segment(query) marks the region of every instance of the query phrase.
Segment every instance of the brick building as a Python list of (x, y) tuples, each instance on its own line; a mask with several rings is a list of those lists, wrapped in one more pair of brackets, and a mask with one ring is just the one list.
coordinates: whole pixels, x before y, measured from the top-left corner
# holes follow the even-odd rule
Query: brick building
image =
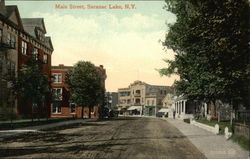
[(163, 107), (162, 100), (168, 92), (169, 93), (173, 93), (173, 88), (170, 86), (165, 86), (151, 85), (141, 81), (136, 81), (131, 84), (130, 84), (128, 88), (122, 88), (118, 89), (118, 109), (120, 112), (120, 114), (137, 114), (150, 116), (154, 115)]
[[(8, 114), (9, 112), (14, 113), (21, 115), (27, 115), (32, 113), (32, 104), (24, 100), (19, 96), (15, 99), (10, 91), (10, 84), (2, 77), (8, 75), (17, 77), (20, 70), (32, 57), (34, 57), (43, 61), (42, 71), (50, 80), (51, 68), (51, 55), (53, 51), (53, 46), (50, 37), (45, 37), (46, 31), (43, 18), (27, 18), (21, 19), (17, 6), (6, 6), (4, 0), (1, 0), (0, 3), (0, 78), (0, 96), (0, 114)], [(50, 101), (48, 100), (41, 105), (37, 105), (36, 109), (33, 109), (34, 113), (42, 115), (48, 115), (50, 108)]]
[[(82, 107), (78, 106), (74, 103), (70, 103), (69, 98), (70, 100), (70, 92), (65, 80), (68, 73), (73, 67), (71, 66), (65, 66), (61, 64), (58, 66), (52, 66), (51, 74), (54, 78), (54, 80), (51, 86), (52, 86), (52, 91), (54, 96), (54, 100), (52, 101), (51, 108), (51, 117), (72, 117), (81, 118), (82, 116)], [(100, 106), (102, 103), (98, 105), (93, 107), (91, 111), (91, 118), (98, 118), (99, 116), (99, 110)], [(106, 70), (103, 68), (102, 64), (100, 67), (96, 67), (100, 70), (100, 74), (102, 75), (102, 85), (105, 89)], [(88, 118), (89, 109), (88, 107), (84, 107), (84, 118)]]
[(0, 114), (5, 114), (16, 113), (17, 102), (16, 101), (14, 96), (11, 92), (10, 88), (10, 84), (6, 79), (5, 77), (10, 76), (15, 76), (17, 71), (18, 57), (18, 43), (17, 45), (18, 37), (18, 33), (21, 29), (22, 31), (22, 26), (18, 10), (16, 6), (5, 6), (5, 1), (0, 1)]
[[(51, 76), (51, 57), (53, 50), (53, 46), (50, 37), (46, 37), (45, 35), (46, 33), (46, 29), (44, 24), (44, 20), (41, 18), (23, 18), (25, 19), (21, 19), (23, 24), (24, 32), (20, 32), (18, 39), (18, 70), (19, 72), (23, 65), (27, 63), (32, 57), (36, 59), (38, 59), (43, 62), (41, 71), (46, 75), (47, 75), (50, 80)], [(18, 104), (17, 109), (19, 114), (31, 114), (32, 108), (32, 104), (25, 101), (20, 98), (18, 98)], [(41, 115), (49, 115), (50, 111), (50, 101), (48, 98), (43, 104), (37, 106), (37, 107), (33, 108), (34, 113), (37, 113)]]

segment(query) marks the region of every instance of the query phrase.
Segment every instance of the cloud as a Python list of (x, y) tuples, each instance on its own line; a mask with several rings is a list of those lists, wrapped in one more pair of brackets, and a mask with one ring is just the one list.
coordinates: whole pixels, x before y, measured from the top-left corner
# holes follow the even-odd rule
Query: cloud
[(61, 15), (58, 13), (46, 13), (34, 12), (31, 17), (44, 17), (48, 34), (52, 37), (52, 40), (55, 50), (53, 54), (52, 64), (55, 65), (62, 63), (66, 65), (71, 65), (80, 60), (92, 61), (96, 65), (103, 64), (107, 69), (108, 78), (106, 82), (108, 90), (116, 91), (118, 87), (125, 87), (130, 83), (138, 79), (154, 84), (171, 84), (175, 78), (161, 78), (159, 74), (155, 69), (165, 67), (166, 65), (162, 59), (165, 58), (173, 58), (173, 52), (166, 53), (159, 42), (160, 39), (164, 39), (165, 35), (165, 23), (161, 18), (156, 15), (144, 15), (136, 13), (131, 16), (124, 16), (119, 18), (113, 14), (107, 13), (96, 15), (84, 15), (80, 17), (69, 15)]

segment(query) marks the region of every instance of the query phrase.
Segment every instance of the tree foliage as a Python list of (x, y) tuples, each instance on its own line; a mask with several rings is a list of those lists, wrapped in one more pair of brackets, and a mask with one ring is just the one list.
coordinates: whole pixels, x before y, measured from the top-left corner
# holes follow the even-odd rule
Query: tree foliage
[(45, 99), (49, 97), (50, 93), (50, 86), (49, 77), (46, 75), (41, 71), (42, 67), (42, 62), (38, 60), (32, 59), (27, 63), (27, 64), (23, 66), (21, 70), (18, 74), (18, 76), (11, 80), (12, 82), (12, 89), (14, 93), (19, 95), (23, 98), (22, 99), (33, 104), (39, 104), (45, 101)]
[(96, 105), (99, 104), (102, 99), (104, 92), (104, 90), (101, 84), (101, 75), (97, 67), (93, 64), (91, 62), (79, 61), (79, 62), (75, 64), (72, 70), (70, 71), (66, 80), (69, 86), (71, 95), (71, 99), (70, 100), (80, 106), (85, 107), (89, 107), (89, 113), (91, 108)]
[(180, 80), (175, 82), (177, 90), (180, 94), (184, 94), (188, 98), (209, 101), (213, 101), (217, 99), (227, 102), (240, 102), (247, 101), (247, 92), (249, 89), (249, 72), (250, 74), (249, 55), (249, 2), (246, 0), (209, 0), (205, 1), (191, 0), (182, 1), (176, 0), (166, 0), (167, 10), (172, 12), (176, 15), (177, 19), (176, 23), (169, 25), (170, 29), (163, 44), (165, 46), (169, 49), (172, 49), (176, 54), (174, 60), (166, 60), (168, 67), (160, 70), (160, 73), (164, 75), (176, 74), (180, 76)]

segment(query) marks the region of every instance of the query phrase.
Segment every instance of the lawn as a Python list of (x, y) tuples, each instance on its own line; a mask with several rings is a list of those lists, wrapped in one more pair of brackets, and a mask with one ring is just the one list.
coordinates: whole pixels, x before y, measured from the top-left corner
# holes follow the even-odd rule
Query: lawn
[(231, 140), (238, 144), (244, 149), (248, 151), (250, 151), (250, 144), (248, 140), (247, 141), (244, 137), (238, 136), (240, 137), (233, 135), (230, 137)]
[[(218, 124), (219, 126), (219, 134), (224, 134), (224, 131), (225, 127), (228, 127), (230, 132), (232, 132), (232, 125), (231, 127), (230, 122), (219, 122), (215, 120), (207, 121), (209, 120), (195, 120), (198, 122), (211, 126), (215, 126), (215, 124)], [(248, 151), (250, 150), (250, 145), (249, 141), (244, 138), (245, 137), (240, 137), (233, 135), (230, 138), (232, 141), (238, 144), (244, 149)]]
[(196, 120), (196, 121), (210, 126), (214, 126), (213, 127), (217, 124), (219, 125), (219, 134), (224, 134), (225, 127), (228, 127), (230, 132), (232, 132), (232, 125), (231, 127), (230, 122), (219, 122), (215, 120), (207, 121), (209, 120)]

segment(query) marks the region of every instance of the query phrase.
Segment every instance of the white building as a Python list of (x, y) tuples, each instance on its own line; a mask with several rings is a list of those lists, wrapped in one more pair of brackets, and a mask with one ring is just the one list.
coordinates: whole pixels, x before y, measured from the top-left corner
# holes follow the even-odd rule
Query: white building
[(173, 91), (172, 87), (168, 86), (163, 86), (151, 85), (141, 81), (135, 81), (134, 83), (130, 84), (128, 88), (122, 88), (118, 89), (118, 110), (120, 110), (120, 114), (129, 114), (144, 115), (155, 116), (158, 111), (162, 108), (162, 99), (164, 98), (167, 93), (171, 93)]
[(198, 114), (202, 116), (203, 117), (207, 117), (210, 113), (210, 111), (208, 105), (206, 103), (199, 101), (194, 101), (188, 100), (182, 96), (178, 96), (180, 97), (176, 97), (174, 101), (173, 107), (176, 113), (175, 118), (184, 119), (190, 118), (194, 118), (194, 114)]

